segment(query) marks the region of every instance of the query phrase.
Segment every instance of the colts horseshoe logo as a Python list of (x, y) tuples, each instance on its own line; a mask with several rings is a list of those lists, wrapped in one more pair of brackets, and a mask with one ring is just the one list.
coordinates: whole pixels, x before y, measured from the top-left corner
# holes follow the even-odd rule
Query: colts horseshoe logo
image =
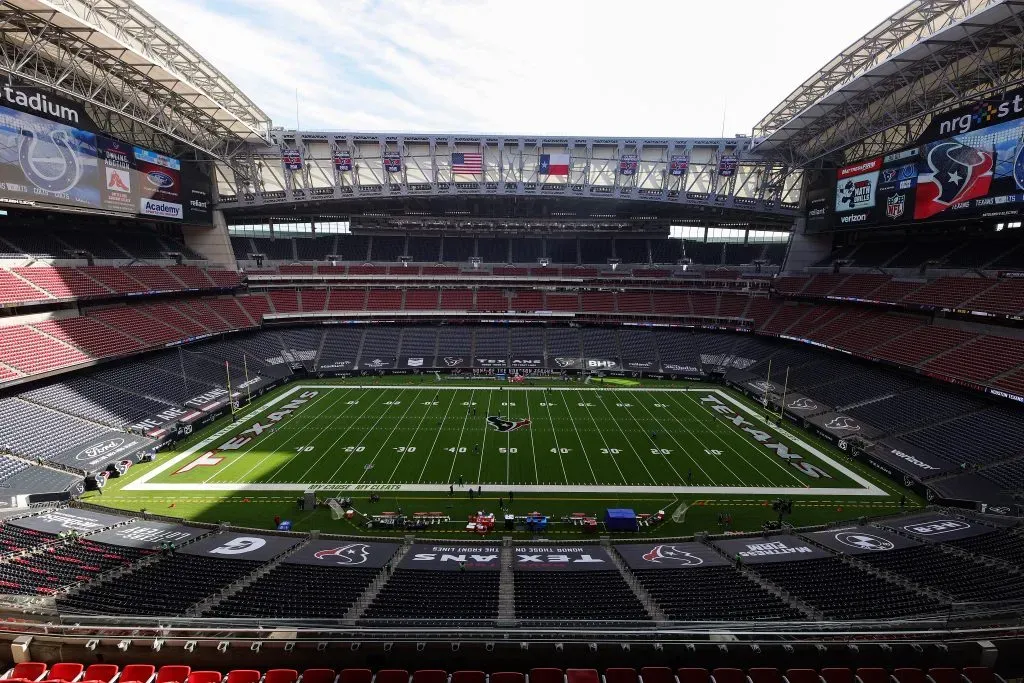
[(27, 129), (23, 130), (19, 151), (19, 160), (26, 178), (41, 190), (54, 193), (66, 193), (78, 185), (82, 172), (81, 164), (70, 135), (64, 130), (54, 130), (49, 133), (49, 140), (39, 138), (35, 132)]

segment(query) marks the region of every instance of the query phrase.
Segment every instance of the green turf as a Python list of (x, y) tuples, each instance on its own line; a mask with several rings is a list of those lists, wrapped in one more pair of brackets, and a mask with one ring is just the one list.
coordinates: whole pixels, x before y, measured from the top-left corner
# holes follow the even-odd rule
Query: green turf
[[(633, 507), (639, 512), (666, 511), (672, 519), (657, 529), (658, 535), (720, 530), (718, 513), (730, 513), (734, 529), (755, 529), (772, 516), (770, 502), (777, 488), (799, 489), (791, 522), (805, 524), (894, 512), (904, 491), (794, 427), (787, 428), (803, 445), (773, 431), (773, 437), (829, 476), (809, 477), (711, 410), (708, 395), (722, 400), (722, 386), (663, 382), (604, 385), (554, 382), (548, 391), (490, 381), (437, 381), (428, 376), (370, 381), (306, 381), (283, 387), (240, 412), (236, 425), (224, 419), (166, 453), (155, 464), (139, 465), (109, 484), (100, 503), (195, 519), (267, 527), (276, 514), (294, 521), (295, 527), (349, 533), (359, 530), (355, 523), (331, 519), (327, 512), (299, 513), (294, 506), (297, 495), (307, 487), (352, 496), (361, 512), (373, 513), (402, 507), (404, 511), (442, 511), (457, 521), (479, 508), (496, 509), (499, 496), (507, 504), (509, 490), (516, 498), (510, 509), (519, 515), (536, 509), (556, 517), (576, 512), (600, 515), (606, 507)], [(487, 416), (531, 420), (529, 426), (502, 433), (488, 425)], [(863, 487), (840, 467), (883, 490), (880, 495), (852, 496)], [(305, 392), (309, 398), (275, 422), (270, 417)], [(465, 534), (460, 523), (430, 529), (429, 535)], [(255, 423), (270, 427), (245, 443), (236, 438)], [(467, 499), (469, 484), (483, 488), (484, 501)], [(373, 506), (364, 500), (371, 490), (385, 497)], [(750, 409), (757, 406), (729, 391), (728, 396)], [(645, 387), (690, 389), (685, 392), (644, 391)], [(806, 445), (833, 459), (838, 467), (816, 457)], [(574, 534), (576, 529), (553, 527), (551, 534)], [(736, 409), (748, 421), (763, 427), (757, 418)], [(217, 449), (230, 441), (239, 448)], [(910, 506), (920, 502), (907, 493)]]

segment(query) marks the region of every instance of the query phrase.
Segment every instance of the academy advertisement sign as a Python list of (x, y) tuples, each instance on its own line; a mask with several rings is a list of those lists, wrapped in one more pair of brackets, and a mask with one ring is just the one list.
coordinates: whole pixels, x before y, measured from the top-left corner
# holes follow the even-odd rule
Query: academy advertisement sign
[(238, 559), (264, 562), (274, 558), (299, 544), (302, 539), (279, 536), (267, 536), (245, 533), (229, 532), (214, 535), (200, 540), (179, 550), (183, 554), (225, 559)]
[(831, 557), (830, 554), (798, 537), (790, 535), (780, 535), (769, 538), (761, 537), (738, 539), (722, 539), (714, 542), (727, 556), (739, 559), (743, 564), (750, 564), (771, 563)]
[(585, 545), (583, 546), (519, 546), (514, 548), (514, 569), (532, 571), (586, 571), (616, 569), (605, 548), (598, 545)]
[(626, 544), (616, 545), (615, 549), (623, 558), (628, 566), (635, 570), (658, 569), (696, 569), (704, 567), (719, 566), (729, 564), (723, 556), (707, 546), (694, 542), (670, 542), (665, 544), (654, 543), (642, 544)]
[(403, 569), (424, 569), (444, 571), (500, 571), (500, 548), (496, 546), (473, 546), (447, 545), (413, 544), (398, 566)]
[(351, 568), (382, 568), (391, 560), (399, 546), (393, 543), (382, 543), (347, 540), (317, 540), (309, 543), (287, 557), (283, 562), (287, 564), (294, 564)]

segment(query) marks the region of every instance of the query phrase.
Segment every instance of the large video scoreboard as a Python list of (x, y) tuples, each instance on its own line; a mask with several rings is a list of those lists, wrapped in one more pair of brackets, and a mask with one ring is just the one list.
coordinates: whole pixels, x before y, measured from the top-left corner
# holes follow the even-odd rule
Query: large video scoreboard
[(107, 137), (100, 132), (81, 104), (34, 88), (7, 84), (0, 86), (0, 201), (60, 208), (71, 207), (197, 224), (209, 224), (211, 220), (210, 198), (211, 182), (198, 168), (182, 164), (178, 159)]
[(808, 229), (813, 231), (893, 226), (921, 221), (953, 221), (965, 218), (1018, 216), (1024, 208), (1024, 87), (935, 117), (913, 147), (886, 155), (862, 160), (821, 175), (812, 183), (807, 195)]

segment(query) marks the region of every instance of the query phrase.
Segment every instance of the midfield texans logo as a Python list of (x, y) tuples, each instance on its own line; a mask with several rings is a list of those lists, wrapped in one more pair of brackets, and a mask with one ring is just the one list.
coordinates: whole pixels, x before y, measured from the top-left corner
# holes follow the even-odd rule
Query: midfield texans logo
[(486, 421), (489, 426), (498, 432), (505, 433), (529, 427), (531, 423), (531, 419), (510, 420), (500, 416), (487, 416)]
[(703, 564), (702, 558), (682, 550), (676, 546), (668, 545), (656, 545), (642, 556), (645, 561), (653, 563), (682, 565), (685, 566), (695, 566)]
[(361, 543), (353, 543), (334, 548), (318, 551), (313, 555), (316, 559), (321, 560), (329, 558), (333, 558), (334, 562), (341, 565), (357, 565), (365, 563), (369, 557), (369, 546)]

